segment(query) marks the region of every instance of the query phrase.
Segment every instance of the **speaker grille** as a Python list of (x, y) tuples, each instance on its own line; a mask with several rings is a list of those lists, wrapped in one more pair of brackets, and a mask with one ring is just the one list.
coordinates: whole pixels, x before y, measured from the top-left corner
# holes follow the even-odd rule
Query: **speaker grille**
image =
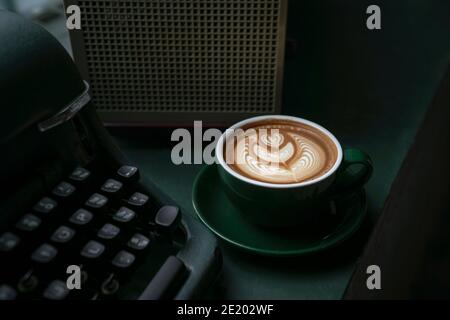
[(276, 112), (279, 105), (284, 38), (284, 0), (158, 0), (97, 1), (78, 1), (82, 14), (82, 30), (85, 62), (95, 104), (100, 112), (167, 113), (177, 112), (192, 113), (250, 113), (260, 114)]

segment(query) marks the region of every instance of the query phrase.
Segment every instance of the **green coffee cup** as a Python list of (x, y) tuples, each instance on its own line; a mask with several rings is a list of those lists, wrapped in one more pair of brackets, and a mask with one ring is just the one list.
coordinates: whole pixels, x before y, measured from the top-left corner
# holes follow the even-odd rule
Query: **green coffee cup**
[[(254, 223), (267, 227), (307, 226), (316, 216), (321, 207), (329, 205), (330, 201), (341, 194), (355, 191), (363, 187), (370, 178), (373, 170), (371, 158), (365, 153), (357, 149), (349, 149), (343, 150), (339, 142), (329, 131), (317, 124), (307, 120), (295, 117), (271, 115), (251, 118), (238, 123), (229, 128), (220, 138), (216, 147), (216, 154), (221, 182), (230, 200), (239, 211)], [(316, 178), (297, 183), (280, 184), (270, 183), (250, 178), (235, 170), (225, 161), (224, 150), (225, 144), (235, 129), (251, 127), (252, 123), (267, 122), (272, 120), (277, 121), (282, 120), (291, 121), (317, 129), (332, 141), (337, 151), (336, 159), (328, 171)]]

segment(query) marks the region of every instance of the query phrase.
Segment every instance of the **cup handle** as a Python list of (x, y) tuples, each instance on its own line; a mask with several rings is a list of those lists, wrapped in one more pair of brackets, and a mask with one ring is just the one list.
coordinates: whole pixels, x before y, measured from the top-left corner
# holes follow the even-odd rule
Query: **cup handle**
[(359, 189), (363, 187), (371, 177), (373, 170), (372, 160), (366, 153), (358, 149), (346, 149), (344, 152), (344, 159), (337, 173), (336, 179), (333, 186), (333, 191), (338, 193), (351, 191)]

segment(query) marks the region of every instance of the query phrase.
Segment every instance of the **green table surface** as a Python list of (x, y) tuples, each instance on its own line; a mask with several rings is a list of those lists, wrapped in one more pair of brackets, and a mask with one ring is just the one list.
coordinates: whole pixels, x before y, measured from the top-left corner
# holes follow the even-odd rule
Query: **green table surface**
[[(290, 1), (288, 29), (288, 38), (295, 43), (295, 50), (289, 51), (285, 67), (283, 113), (303, 117), (321, 124), (334, 132), (343, 145), (362, 148), (372, 156), (375, 169), (373, 177), (367, 186), (368, 214), (367, 222), (353, 238), (339, 247), (315, 256), (285, 259), (275, 259), (252, 256), (221, 243), (224, 258), (223, 273), (210, 297), (215, 298), (252, 299), (339, 299), (343, 294), (375, 220), (382, 208), (390, 188), (448, 64), (450, 55), (450, 42), (449, 5), (443, 1), (404, 0), (400, 1), (377, 1), (382, 9), (382, 30), (368, 31), (365, 26), (366, 9), (370, 1)], [(114, 135), (128, 157), (141, 167), (142, 172), (185, 209), (185, 214), (194, 215), (191, 199), (192, 183), (202, 166), (188, 165), (172, 165), (170, 154), (174, 144), (170, 142), (170, 130), (112, 130)]]

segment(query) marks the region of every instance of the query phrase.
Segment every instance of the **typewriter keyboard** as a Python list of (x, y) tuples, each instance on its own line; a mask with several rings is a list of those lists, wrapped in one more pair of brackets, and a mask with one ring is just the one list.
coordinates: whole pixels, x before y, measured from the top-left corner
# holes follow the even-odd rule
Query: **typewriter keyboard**
[(0, 300), (23, 299), (47, 299), (51, 300), (74, 299), (91, 299), (138, 298), (143, 294), (145, 298), (171, 298), (174, 284), (185, 276), (187, 271), (183, 264), (175, 255), (183, 245), (180, 229), (181, 213), (177, 207), (160, 204), (139, 182), (140, 176), (139, 169), (133, 166), (125, 165), (111, 170), (104, 168), (96, 170), (94, 166), (76, 167), (33, 203), (4, 230), (0, 234)]

